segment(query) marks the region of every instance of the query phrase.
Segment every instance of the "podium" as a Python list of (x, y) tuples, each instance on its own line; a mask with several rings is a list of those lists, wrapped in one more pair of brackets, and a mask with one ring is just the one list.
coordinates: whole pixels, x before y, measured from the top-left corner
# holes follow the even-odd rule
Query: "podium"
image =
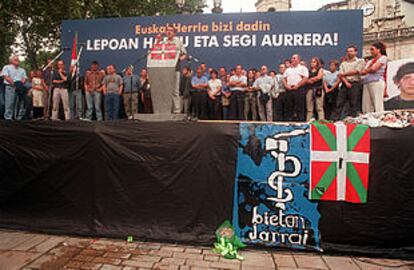
[(180, 56), (177, 50), (176, 44), (162, 42), (160, 43), (154, 44), (147, 58), (147, 68), (151, 90), (151, 94), (154, 114), (138, 114), (135, 118), (140, 120), (149, 121), (184, 120), (184, 114), (172, 114), (172, 102), (173, 98), (172, 93), (179, 81), (179, 77), (176, 72), (176, 66)]

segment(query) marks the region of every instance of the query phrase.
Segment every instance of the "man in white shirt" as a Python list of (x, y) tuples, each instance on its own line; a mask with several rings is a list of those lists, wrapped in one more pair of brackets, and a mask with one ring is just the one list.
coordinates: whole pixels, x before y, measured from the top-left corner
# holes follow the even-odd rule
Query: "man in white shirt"
[(217, 71), (213, 69), (210, 74), (210, 79), (208, 82), (208, 94), (209, 98), (208, 102), (209, 106), (209, 114), (210, 112), (209, 118), (212, 120), (221, 120), (221, 101), (222, 83), (220, 79), (218, 79), (218, 73)]
[(273, 78), (268, 75), (268, 70), (267, 66), (263, 65), (260, 70), (261, 74), (259, 78), (255, 81), (253, 86), (255, 90), (258, 90), (259, 96), (258, 100), (259, 116), (261, 121), (266, 121), (270, 122), (273, 121), (272, 99), (270, 93), (275, 86), (275, 82)]
[(291, 66), (287, 68), (283, 76), (284, 76), (283, 84), (284, 84), (286, 91), (286, 111), (287, 115), (286, 117), (288, 121), (305, 121), (305, 93), (306, 91), (304, 87), (306, 83), (309, 76), (308, 69), (304, 66), (300, 64), (301, 59), (298, 54), (294, 54), (291, 59)]
[[(17, 113), (16, 117), (20, 115), (21, 116), (25, 114), (25, 108), (24, 95), (17, 95), (17, 90), (18, 85), (24, 85), (27, 79), (26, 71), (19, 66), (20, 62), (17, 56), (11, 56), (9, 59), (9, 65), (4, 66), (0, 74), (3, 77), (5, 86), (5, 109), (4, 118), (7, 120), (12, 120), (15, 115), (15, 111), (17, 108)], [(16, 106), (16, 100), (20, 101), (18, 102), (21, 106)]]
[(229, 118), (232, 120), (244, 120), (244, 92), (247, 85), (247, 77), (242, 74), (242, 66), (238, 63), (235, 70), (235, 75), (231, 76), (228, 85), (231, 93), (230, 100), (230, 114)]

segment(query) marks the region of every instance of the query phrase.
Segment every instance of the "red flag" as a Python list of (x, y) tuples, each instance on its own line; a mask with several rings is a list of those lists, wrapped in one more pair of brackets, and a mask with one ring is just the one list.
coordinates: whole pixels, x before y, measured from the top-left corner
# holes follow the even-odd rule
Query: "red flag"
[(72, 76), (76, 73), (77, 61), (78, 51), (77, 47), (78, 39), (78, 35), (76, 32), (75, 35), (73, 42), (72, 48), (71, 63), (72, 64), (70, 64), (72, 72)]
[(370, 138), (370, 131), (368, 126), (364, 125), (347, 124), (339, 123), (331, 124), (317, 123), (311, 125), (311, 166), (310, 189), (310, 199), (321, 200), (344, 201), (355, 203), (366, 203), (367, 199), (369, 168)]
[(171, 60), (175, 59), (176, 55), (176, 45), (174, 44), (154, 44), (153, 48), (152, 49), (150, 57), (154, 60)]

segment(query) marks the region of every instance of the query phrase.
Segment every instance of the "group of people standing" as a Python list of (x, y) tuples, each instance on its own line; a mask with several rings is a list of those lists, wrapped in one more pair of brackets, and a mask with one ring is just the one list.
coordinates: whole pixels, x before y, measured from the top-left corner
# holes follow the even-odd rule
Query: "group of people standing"
[(329, 62), (329, 67), (325, 70), (323, 60), (318, 57), (313, 57), (307, 65), (297, 53), (279, 65), (278, 71), (269, 71), (268, 67), (264, 65), (258, 70), (254, 69), (245, 70), (241, 65), (237, 65), (229, 74), (223, 66), (217, 71), (213, 68), (208, 69), (204, 63), (198, 66), (193, 75), (189, 66), (183, 67), (180, 88), (180, 92), (185, 104), (183, 109), (190, 117), (199, 119), (224, 120), (281, 121), (308, 121), (312, 119), (325, 120), (340, 120), (347, 116), (356, 117), (359, 113), (378, 112), (384, 111), (384, 98), (386, 94), (385, 78), (387, 63), (387, 57), (385, 45), (380, 42), (371, 45), (371, 59), (367, 60), (357, 57), (358, 51), (355, 46), (348, 46), (346, 55), (341, 61), (333, 60)]
[(72, 65), (67, 74), (63, 60), (58, 60), (55, 68), (49, 62), (46, 70), (42, 71), (38, 70), (30, 72), (28, 77), (24, 68), (19, 66), (19, 58), (11, 55), (8, 65), (4, 66), (0, 74), (1, 79), (0, 86), (0, 118), (11, 120), (50, 118), (54, 120), (60, 119), (111, 120), (119, 119), (123, 115), (131, 119), (138, 113), (152, 113), (152, 105), (149, 80), (146, 68), (142, 69), (139, 76), (133, 73), (133, 67), (127, 67), (121, 75), (117, 74), (115, 65), (109, 64), (105, 70), (100, 69), (97, 61), (93, 61), (84, 76), (76, 76)]
[[(329, 67), (325, 70), (323, 60), (314, 56), (308, 64), (301, 60), (300, 55), (296, 54), (278, 66), (278, 71), (273, 71), (264, 65), (257, 69), (245, 70), (240, 64), (229, 72), (223, 66), (216, 70), (208, 67), (203, 63), (193, 71), (189, 66), (184, 66), (181, 71), (179, 82), (173, 92), (172, 113), (186, 113), (189, 118), (207, 120), (297, 121), (324, 120), (339, 120), (347, 116), (355, 117), (361, 112), (384, 112), (384, 98), (386, 94), (385, 78), (387, 63), (387, 55), (385, 45), (379, 41), (371, 46), (371, 59), (365, 60), (357, 57), (358, 52), (356, 46), (349, 46), (346, 51), (346, 55), (341, 61), (333, 60), (329, 62)], [(32, 71), (28, 78), (24, 69), (19, 66), (19, 58), (11, 56), (9, 65), (4, 66), (1, 72), (3, 82), (0, 86), (0, 117), (9, 120), (14, 119), (37, 118), (65, 119), (112, 120), (119, 119), (122, 114), (131, 120), (136, 113), (149, 113), (153, 112), (149, 79), (146, 69), (142, 69), (139, 75), (134, 75), (132, 67), (127, 67), (120, 75), (113, 64), (108, 65), (105, 70), (100, 69), (98, 62), (94, 61), (83, 76), (74, 76), (73, 65), (66, 74), (64, 61), (58, 60), (56, 69), (51, 65), (44, 71)], [(173, 27), (166, 33), (172, 41), (177, 41)], [(185, 59), (185, 48), (181, 47), (180, 55)], [(59, 106), (63, 107), (63, 114), (59, 115)]]

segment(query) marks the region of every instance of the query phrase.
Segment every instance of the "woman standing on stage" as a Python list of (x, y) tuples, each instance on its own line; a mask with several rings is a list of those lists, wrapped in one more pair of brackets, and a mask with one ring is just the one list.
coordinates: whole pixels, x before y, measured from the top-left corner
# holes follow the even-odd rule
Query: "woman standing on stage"
[(48, 88), (43, 78), (42, 77), (42, 72), (39, 70), (34, 72), (34, 75), (32, 79), (31, 90), (33, 106), (33, 119), (43, 118), (45, 116), (44, 113), (44, 109), (47, 103), (46, 100), (47, 90)]
[(307, 87), (306, 98), (306, 106), (307, 112), (306, 121), (309, 121), (314, 115), (314, 110), (316, 106), (317, 116), (318, 114), (318, 120), (325, 120), (324, 103), (324, 98), (325, 94), (323, 90), (323, 77), (324, 75), (319, 58), (313, 57), (310, 63), (309, 76), (306, 86)]
[(143, 105), (143, 113), (153, 113), (153, 106), (152, 102), (150, 85), (148, 75), (147, 69), (143, 68), (141, 71), (140, 76), (140, 95), (141, 101)]
[(381, 42), (377, 42), (372, 45), (370, 49), (371, 55), (374, 58), (367, 62), (365, 68), (359, 74), (363, 76), (362, 78), (363, 88), (362, 109), (363, 113), (376, 112), (384, 112), (384, 95), (386, 95), (385, 90), (386, 85), (385, 83), (385, 79), (387, 63), (388, 62), (386, 49), (385, 45)]
[(209, 118), (212, 120), (221, 120), (221, 116), (222, 114), (221, 110), (222, 104), (221, 106), (221, 101), (222, 83), (220, 79), (218, 79), (218, 73), (217, 71), (213, 69), (210, 74), (211, 78), (208, 82), (208, 92), (209, 100), (208, 98), (209, 115), (210, 113)]

